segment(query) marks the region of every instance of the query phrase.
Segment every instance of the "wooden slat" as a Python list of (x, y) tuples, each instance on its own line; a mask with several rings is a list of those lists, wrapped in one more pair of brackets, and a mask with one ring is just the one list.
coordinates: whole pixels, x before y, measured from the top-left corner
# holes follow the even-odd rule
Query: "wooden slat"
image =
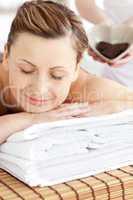
[(36, 187), (30, 187), (26, 185), (9, 174), (3, 170), (0, 169), (0, 200), (89, 200), (133, 200), (133, 166), (131, 165), (125, 167), (107, 172), (102, 173), (97, 175), (84, 178), (73, 181), (68, 181), (70, 182), (60, 184), (50, 187), (42, 187), (44, 188)]

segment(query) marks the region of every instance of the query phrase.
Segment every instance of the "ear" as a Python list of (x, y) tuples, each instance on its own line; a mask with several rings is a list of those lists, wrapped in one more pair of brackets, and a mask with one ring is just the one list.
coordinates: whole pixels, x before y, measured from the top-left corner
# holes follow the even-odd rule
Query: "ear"
[(5, 45), (2, 59), (2, 64), (7, 71), (8, 69), (8, 50), (7, 45)]

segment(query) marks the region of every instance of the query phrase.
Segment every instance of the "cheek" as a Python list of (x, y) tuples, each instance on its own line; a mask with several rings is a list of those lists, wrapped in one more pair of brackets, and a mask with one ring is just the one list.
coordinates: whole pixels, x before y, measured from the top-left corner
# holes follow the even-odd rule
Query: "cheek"
[(20, 72), (13, 70), (15, 71), (9, 71), (9, 83), (10, 87), (13, 87), (17, 89), (22, 89), (26, 87), (29, 83), (30, 79), (24, 75)]
[(56, 96), (60, 97), (61, 98), (66, 98), (67, 97), (70, 90), (71, 85), (71, 81), (69, 80), (70, 81), (65, 81), (59, 84), (59, 85), (55, 87), (53, 87), (57, 89), (55, 90), (56, 92)]
[(19, 102), (21, 98), (22, 94), (24, 90), (29, 84), (29, 79), (28, 79), (24, 76), (20, 74), (21, 73), (14, 70), (13, 72), (13, 70), (9, 72), (9, 83), (8, 87), (11, 93), (11, 95), (14, 100), (14, 101), (18, 101)]

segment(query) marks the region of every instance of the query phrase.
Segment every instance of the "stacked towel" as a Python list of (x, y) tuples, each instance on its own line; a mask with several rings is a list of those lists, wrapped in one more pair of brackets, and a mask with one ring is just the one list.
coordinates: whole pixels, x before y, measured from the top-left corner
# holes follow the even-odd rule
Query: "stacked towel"
[(23, 131), (16, 133), (8, 138), (7, 142), (0, 146), (0, 167), (4, 169), (22, 181), (31, 186), (47, 186), (91, 175), (131, 164), (133, 164), (133, 110), (129, 110), (121, 113), (100, 117), (73, 119), (35, 125)]

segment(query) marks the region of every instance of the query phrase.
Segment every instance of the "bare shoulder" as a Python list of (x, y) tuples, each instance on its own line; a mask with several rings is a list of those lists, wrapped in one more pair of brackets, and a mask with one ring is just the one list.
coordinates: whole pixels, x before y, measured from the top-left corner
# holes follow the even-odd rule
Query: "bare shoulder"
[(87, 101), (90, 103), (92, 103), (100, 101), (104, 101), (125, 100), (129, 100), (133, 101), (133, 91), (132, 91), (118, 83), (114, 81), (100, 77), (94, 75), (86, 72), (84, 70), (80, 69), (79, 77), (73, 85), (69, 96), (74, 101), (79, 102)]
[(122, 85), (112, 80), (107, 79), (102, 77), (98, 77), (96, 76), (91, 79), (88, 79), (86, 83), (85, 83), (88, 89), (88, 92), (96, 95), (93, 97), (97, 99), (94, 100), (112, 100), (129, 100), (133, 101), (133, 91)]
[(92, 78), (93, 76), (94, 75), (90, 74), (81, 68), (80, 68), (78, 77), (76, 81), (72, 83), (69, 94), (66, 100), (66, 102), (70, 102), (68, 103), (75, 102), (83, 102), (84, 100), (84, 90), (86, 90), (86, 84), (87, 80)]

